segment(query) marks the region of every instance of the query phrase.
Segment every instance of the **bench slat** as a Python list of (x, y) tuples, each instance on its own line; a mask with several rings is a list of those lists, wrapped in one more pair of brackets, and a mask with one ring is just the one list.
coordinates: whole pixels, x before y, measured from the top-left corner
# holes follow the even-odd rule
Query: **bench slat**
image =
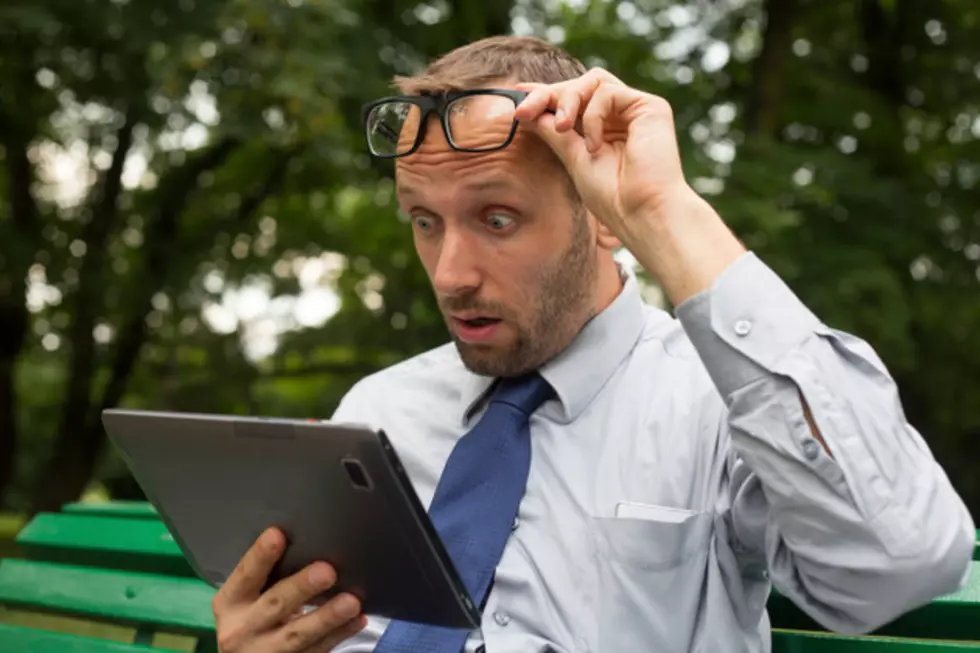
[(9, 624), (0, 623), (0, 645), (3, 651), (39, 653), (159, 653), (160, 649), (139, 645), (46, 631), (24, 628)]
[(111, 517), (139, 518), (148, 519), (159, 519), (159, 515), (154, 507), (149, 502), (141, 501), (127, 501), (117, 500), (115, 501), (83, 502), (74, 502), (66, 504), (61, 508), (64, 513)]
[(16, 540), (26, 557), (37, 560), (191, 577), (196, 576), (162, 521), (157, 520), (56, 513), (41, 513), (22, 529)]
[(932, 640), (898, 639), (887, 637), (853, 637), (837, 635), (778, 630), (774, 629), (772, 640), (772, 653), (941, 653), (946, 652), (957, 653), (980, 652), (980, 643), (956, 642)]
[(0, 564), (0, 603), (86, 617), (140, 628), (150, 626), (155, 630), (162, 628), (171, 632), (195, 635), (212, 634), (215, 629), (210, 604), (216, 591), (202, 581), (195, 579), (169, 577), (137, 572), (98, 569), (24, 560), (9, 559)]
[[(965, 640), (980, 642), (980, 562), (972, 562), (968, 582), (962, 590), (936, 598), (928, 604), (909, 612), (876, 631), (875, 635), (924, 639)], [(768, 606), (771, 621), (774, 627), (807, 631), (821, 631), (825, 630), (785, 597), (773, 591)]]

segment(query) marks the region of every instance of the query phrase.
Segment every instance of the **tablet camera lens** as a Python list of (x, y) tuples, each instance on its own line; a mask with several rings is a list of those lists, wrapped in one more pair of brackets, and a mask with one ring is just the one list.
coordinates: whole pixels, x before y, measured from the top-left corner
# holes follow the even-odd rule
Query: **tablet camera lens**
[(371, 486), (368, 476), (359, 461), (351, 459), (345, 459), (342, 462), (349, 478), (352, 484), (358, 489), (369, 490)]

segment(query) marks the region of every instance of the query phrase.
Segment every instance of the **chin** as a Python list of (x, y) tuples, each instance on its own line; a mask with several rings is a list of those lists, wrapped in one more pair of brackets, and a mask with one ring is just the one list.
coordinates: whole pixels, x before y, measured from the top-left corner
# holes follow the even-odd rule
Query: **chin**
[(469, 344), (455, 340), (457, 350), (464, 365), (469, 371), (480, 376), (495, 377), (514, 377), (522, 375), (536, 369), (538, 365), (528, 365), (531, 361), (520, 352), (512, 348), (503, 348), (498, 346)]

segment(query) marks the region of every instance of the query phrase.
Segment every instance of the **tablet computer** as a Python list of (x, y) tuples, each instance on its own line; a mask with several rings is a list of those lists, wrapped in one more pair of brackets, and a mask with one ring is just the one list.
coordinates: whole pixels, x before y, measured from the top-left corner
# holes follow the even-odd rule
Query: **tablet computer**
[(108, 435), (196, 573), (217, 589), (227, 578), (264, 529), (276, 525), (286, 534), (287, 548), (270, 577), (269, 585), (319, 560), (330, 562), (337, 571), (337, 585), (312, 603), (321, 603), (341, 591), (359, 596), (366, 614), (469, 630), (479, 626), (480, 616), (385, 433), (362, 426), (321, 421), (111, 409), (103, 411), (102, 420)]

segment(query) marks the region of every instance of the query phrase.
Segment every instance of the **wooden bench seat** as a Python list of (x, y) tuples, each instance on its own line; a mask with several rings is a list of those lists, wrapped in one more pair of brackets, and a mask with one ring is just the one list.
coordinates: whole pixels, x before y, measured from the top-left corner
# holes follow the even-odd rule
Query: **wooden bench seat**
[(781, 629), (774, 629), (772, 653), (960, 653), (980, 651), (980, 642), (968, 642), (899, 638), (876, 636), (857, 637)]
[[(211, 602), (215, 590), (195, 576), (176, 543), (149, 504), (138, 502), (111, 502), (99, 504), (69, 503), (62, 512), (39, 514), (20, 530), (16, 540), (23, 557), (0, 561), (0, 651), (28, 651), (39, 653), (136, 653), (144, 651), (179, 650), (212, 653), (216, 650)], [(846, 636), (827, 633), (776, 591), (768, 602), (773, 631), (773, 653), (901, 653), (980, 652), (980, 544), (974, 554), (974, 568), (966, 588), (901, 617), (871, 636)], [(69, 625), (25, 621), (26, 617), (68, 619)], [(116, 628), (111, 635), (98, 629)]]
[(19, 608), (31, 608), (63, 614), (71, 614), (151, 631), (162, 628), (168, 631), (206, 637), (214, 628), (210, 604), (214, 590), (200, 580), (137, 572), (92, 568), (25, 560), (7, 560), (0, 567), (0, 603)]
[(196, 576), (162, 521), (157, 519), (110, 517), (100, 511), (90, 514), (77, 512), (70, 513), (41, 513), (25, 526), (17, 537), (17, 541), (25, 556), (32, 559), (189, 577)]
[(138, 644), (132, 644), (54, 632), (0, 623), (0, 649), (6, 652), (53, 653), (151, 653), (160, 651), (161, 649)]

